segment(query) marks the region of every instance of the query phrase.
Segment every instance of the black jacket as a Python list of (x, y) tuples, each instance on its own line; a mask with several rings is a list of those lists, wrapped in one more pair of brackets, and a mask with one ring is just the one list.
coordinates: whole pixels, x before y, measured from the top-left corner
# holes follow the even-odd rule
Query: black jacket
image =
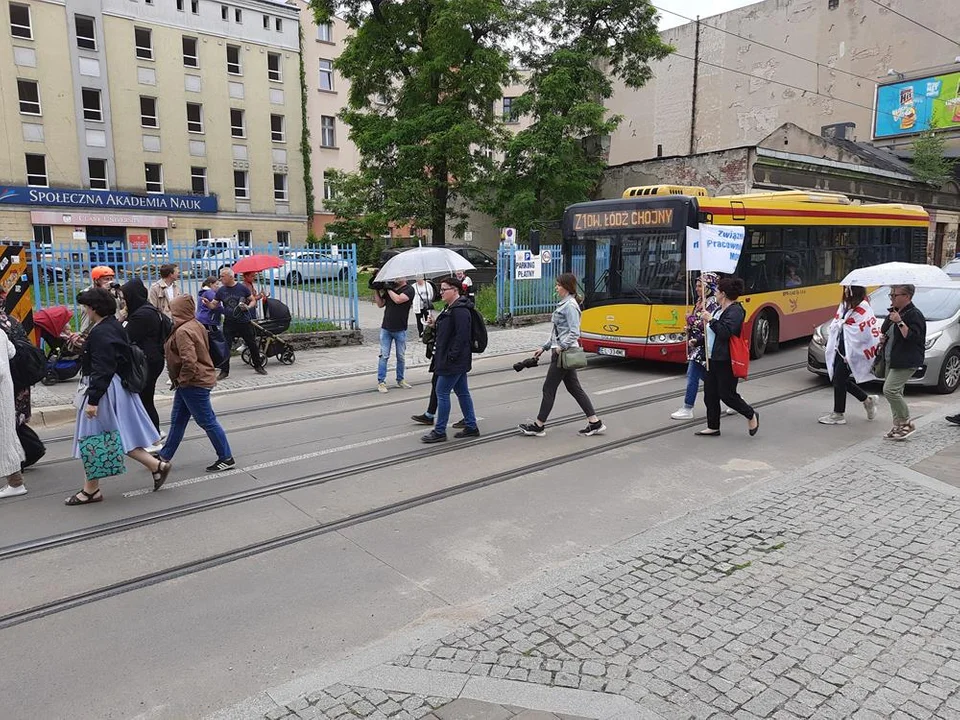
[(726, 361), (731, 360), (729, 345), (731, 335), (740, 337), (745, 317), (745, 311), (741, 304), (735, 302), (722, 313), (718, 319), (714, 319), (709, 322), (709, 326), (715, 334), (711, 355), (711, 360)]
[(164, 362), (164, 353), (160, 312), (157, 308), (148, 302), (148, 292), (141, 279), (134, 279), (124, 284), (121, 289), (123, 293), (127, 309), (127, 318), (125, 327), (129, 340), (139, 346), (144, 352), (151, 367), (162, 367)]
[(92, 328), (84, 344), (81, 360), (81, 374), (90, 378), (86, 404), (96, 406), (105, 393), (118, 369), (119, 364), (129, 358), (129, 342), (123, 327), (114, 315), (105, 318)]
[(462, 296), (439, 315), (436, 321), (436, 341), (433, 360), (434, 372), (439, 375), (456, 375), (469, 372), (472, 367), (471, 341), (472, 337), (472, 315), (469, 309), (474, 305), (470, 297)]
[(890, 349), (889, 362), (889, 367), (893, 369), (901, 369), (918, 368), (924, 365), (925, 355), (926, 327), (926, 320), (921, 311), (911, 302), (900, 311), (901, 320), (908, 326), (908, 333), (905, 338), (898, 327), (890, 328), (893, 324), (889, 318), (885, 319), (881, 327), (881, 332), (885, 334), (890, 331), (892, 345)]

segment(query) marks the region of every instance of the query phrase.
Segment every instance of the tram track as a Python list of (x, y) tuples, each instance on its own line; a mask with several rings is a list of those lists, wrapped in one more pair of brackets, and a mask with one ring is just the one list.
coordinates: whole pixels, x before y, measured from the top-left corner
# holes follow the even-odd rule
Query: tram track
[[(0, 617), (0, 629), (4, 629), (137, 590), (173, 580), (377, 520), (543, 471), (543, 462), (534, 462), (359, 512), (337, 520), (322, 523), (141, 575), (5, 614)], [(702, 424), (702, 418), (659, 427), (616, 440), (579, 449), (551, 458), (551, 467), (557, 467), (689, 429)], [(0, 560), (72, 543), (95, 536), (90, 531), (103, 535), (157, 522), (163, 518), (142, 516), (129, 519), (127, 528), (114, 523), (87, 529), (88, 537), (76, 537), (76, 532), (35, 541), (32, 545), (46, 542), (45, 547), (28, 547), (31, 543), (3, 548)], [(762, 408), (792, 400), (822, 390), (822, 386), (816, 385), (779, 395), (753, 403), (754, 408)], [(278, 489), (279, 485), (297, 481), (299, 487), (329, 482), (331, 478), (305, 483), (300, 479), (276, 484), (273, 494), (295, 488)], [(776, 369), (755, 376), (768, 376), (786, 370)], [(182, 515), (190, 506), (172, 509)], [(257, 497), (264, 496), (264, 487), (255, 492)], [(396, 457), (385, 462), (397, 463)], [(375, 461), (378, 467), (385, 461)], [(230, 496), (213, 500), (221, 501)]]

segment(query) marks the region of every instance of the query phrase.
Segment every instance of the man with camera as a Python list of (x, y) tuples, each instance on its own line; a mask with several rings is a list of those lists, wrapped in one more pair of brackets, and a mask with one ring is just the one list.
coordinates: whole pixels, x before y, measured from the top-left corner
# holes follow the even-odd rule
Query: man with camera
[(405, 364), (405, 352), (410, 311), (415, 293), (404, 277), (375, 288), (374, 298), (378, 308), (385, 308), (380, 333), (380, 351), (378, 369), (378, 392), (387, 393), (386, 377), (391, 345), (396, 345), (396, 381), (398, 388), (411, 388), (404, 378)]
[[(92, 283), (82, 291), (98, 288), (106, 290), (113, 297), (117, 304), (116, 318), (122, 323), (126, 317), (126, 304), (120, 289), (120, 285), (116, 280), (114, 269), (108, 266), (96, 266), (91, 270), (90, 275)], [(86, 313), (81, 313), (80, 322), (80, 333), (75, 337), (71, 337), (71, 343), (79, 349), (82, 345), (87, 333), (90, 329), (91, 321)]]

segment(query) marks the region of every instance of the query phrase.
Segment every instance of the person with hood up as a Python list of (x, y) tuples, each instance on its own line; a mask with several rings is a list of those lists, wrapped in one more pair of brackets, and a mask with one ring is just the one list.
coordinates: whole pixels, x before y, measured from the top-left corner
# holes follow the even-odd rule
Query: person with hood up
[(217, 454), (217, 461), (205, 469), (209, 472), (220, 472), (233, 467), (235, 463), (226, 435), (213, 410), (210, 396), (217, 379), (217, 372), (210, 355), (207, 329), (196, 319), (196, 305), (192, 296), (184, 295), (174, 299), (170, 305), (174, 323), (174, 329), (164, 347), (168, 372), (175, 389), (169, 436), (157, 455), (163, 463), (170, 463), (182, 440), (191, 416), (206, 433)]
[(844, 287), (842, 300), (829, 327), (825, 353), (828, 374), (834, 387), (834, 411), (819, 418), (817, 422), (827, 425), (846, 425), (845, 413), (847, 394), (852, 395), (862, 403), (868, 420), (875, 419), (878, 398), (865, 392), (858, 383), (875, 379), (872, 369), (873, 360), (878, 350), (879, 342), (879, 330), (877, 318), (866, 296), (866, 288), (859, 286)]
[[(148, 300), (148, 290), (138, 277), (124, 284), (121, 289), (127, 308), (127, 319), (124, 325), (131, 343), (136, 344), (146, 355), (148, 366), (147, 382), (139, 394), (142, 404), (162, 439), (164, 434), (160, 431), (159, 415), (155, 405), (155, 395), (157, 381), (163, 372), (164, 365), (163, 334), (163, 321), (160, 310)], [(147, 447), (148, 452), (155, 452), (160, 446)]]

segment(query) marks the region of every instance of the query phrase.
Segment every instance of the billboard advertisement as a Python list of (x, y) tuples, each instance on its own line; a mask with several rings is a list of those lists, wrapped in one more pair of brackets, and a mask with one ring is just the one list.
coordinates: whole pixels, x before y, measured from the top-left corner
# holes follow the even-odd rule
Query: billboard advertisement
[(874, 135), (876, 139), (919, 133), (935, 127), (941, 129), (960, 128), (960, 71), (946, 74), (879, 86), (877, 90), (876, 114)]

